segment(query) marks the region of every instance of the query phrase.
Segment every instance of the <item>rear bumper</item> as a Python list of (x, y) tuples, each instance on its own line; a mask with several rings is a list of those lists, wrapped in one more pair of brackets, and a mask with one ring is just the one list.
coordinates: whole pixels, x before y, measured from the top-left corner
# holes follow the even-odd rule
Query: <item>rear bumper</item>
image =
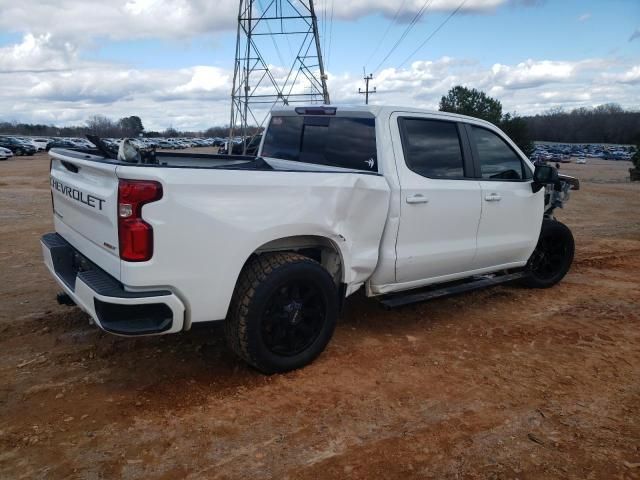
[(154, 335), (174, 333), (182, 330), (184, 325), (185, 307), (181, 300), (169, 290), (139, 291), (129, 291), (117, 280), (102, 270), (81, 254), (58, 233), (48, 233), (41, 238), (41, 242), (45, 264), (57, 282), (79, 307), (89, 314), (102, 330), (124, 336)]

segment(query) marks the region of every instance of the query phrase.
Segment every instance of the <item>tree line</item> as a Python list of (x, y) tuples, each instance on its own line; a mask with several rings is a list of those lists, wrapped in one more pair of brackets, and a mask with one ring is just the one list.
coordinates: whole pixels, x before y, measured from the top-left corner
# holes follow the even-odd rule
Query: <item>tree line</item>
[(525, 154), (530, 155), (533, 149), (533, 140), (566, 143), (602, 143), (635, 144), (640, 143), (640, 111), (626, 111), (620, 105), (611, 103), (589, 108), (580, 108), (567, 112), (561, 109), (552, 110), (533, 116), (520, 116), (515, 113), (503, 114), (501, 102), (481, 91), (457, 85), (441, 98), (439, 110), (462, 114), (486, 120), (500, 127), (520, 148)]
[[(162, 131), (150, 131), (146, 130), (140, 117), (135, 115), (114, 120), (102, 115), (94, 115), (86, 121), (85, 125), (59, 127), (54, 125), (7, 122), (0, 121), (0, 135), (18, 135), (52, 137), (83, 137), (87, 134), (91, 134), (106, 138), (138, 137), (141, 133), (146, 137), (154, 138), (159, 137), (227, 137), (229, 133), (229, 126), (214, 126), (202, 131), (183, 131), (170, 127)], [(260, 127), (249, 127), (248, 132), (253, 135), (262, 131)]]
[(529, 131), (529, 135), (535, 140), (572, 143), (599, 143), (632, 144), (640, 143), (640, 111), (626, 111), (618, 104), (606, 104), (591, 108), (579, 108), (566, 112), (561, 109), (552, 110), (539, 115), (523, 117)]
[(94, 134), (103, 137), (135, 137), (145, 131), (142, 121), (138, 116), (123, 117), (116, 121), (102, 115), (95, 115), (86, 121), (86, 125), (58, 127), (54, 125), (21, 123), (15, 122), (0, 122), (0, 134), (54, 137), (82, 137), (87, 134)]
[[(463, 86), (456, 86), (441, 98), (439, 110), (462, 114), (484, 119), (502, 128), (527, 155), (533, 150), (533, 140), (572, 143), (609, 143), (636, 144), (640, 143), (640, 111), (628, 111), (616, 104), (606, 104), (591, 108), (579, 108), (566, 112), (561, 109), (552, 110), (533, 116), (520, 116), (515, 113), (503, 113), (501, 102), (476, 89), (470, 89)], [(171, 127), (163, 131), (146, 131), (140, 117), (135, 115), (114, 120), (102, 115), (95, 115), (86, 121), (85, 125), (60, 127), (52, 125), (6, 122), (0, 121), (0, 134), (38, 136), (82, 137), (87, 134), (94, 134), (103, 137), (135, 137), (143, 134), (147, 137), (226, 137), (229, 132), (229, 126), (214, 126), (202, 131), (181, 131)], [(251, 127), (248, 132), (252, 135), (263, 129), (256, 127)]]

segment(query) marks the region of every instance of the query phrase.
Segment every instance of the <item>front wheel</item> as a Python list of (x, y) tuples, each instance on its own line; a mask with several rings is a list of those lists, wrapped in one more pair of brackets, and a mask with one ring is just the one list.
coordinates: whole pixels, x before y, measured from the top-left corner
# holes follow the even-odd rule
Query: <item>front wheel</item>
[(526, 266), (527, 275), (521, 282), (526, 286), (532, 288), (548, 288), (560, 282), (569, 270), (573, 261), (575, 246), (573, 235), (568, 227), (557, 220), (544, 219), (538, 243)]
[(15, 154), (16, 156), (20, 156), (24, 154), (23, 153), (22, 149), (18, 148), (17, 150), (16, 148)]
[(256, 256), (243, 268), (235, 290), (226, 324), (226, 336), (230, 347), (249, 364), (266, 374), (285, 372), (302, 367), (312, 362), (325, 348), (333, 334), (338, 314), (338, 294), (333, 279), (322, 266), (310, 258), (292, 253), (268, 253)]

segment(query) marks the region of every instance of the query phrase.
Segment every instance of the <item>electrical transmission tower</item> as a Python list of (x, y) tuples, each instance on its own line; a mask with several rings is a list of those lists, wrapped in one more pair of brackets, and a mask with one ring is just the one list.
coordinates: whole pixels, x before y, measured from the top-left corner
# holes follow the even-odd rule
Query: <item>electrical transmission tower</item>
[[(232, 96), (230, 128), (230, 141), (237, 135), (243, 138), (245, 152), (250, 126), (262, 126), (270, 109), (278, 105), (287, 105), (293, 103), (330, 103), (318, 32), (318, 27), (313, 0), (240, 0), (239, 7), (236, 49)], [(274, 67), (275, 59), (266, 57), (275, 53), (280, 61), (279, 67)], [(285, 60), (287, 51), (290, 56)]]

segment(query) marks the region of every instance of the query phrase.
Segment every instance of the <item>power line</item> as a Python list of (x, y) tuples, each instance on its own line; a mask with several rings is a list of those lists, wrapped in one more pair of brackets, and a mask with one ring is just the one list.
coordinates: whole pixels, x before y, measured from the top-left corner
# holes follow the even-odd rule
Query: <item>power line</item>
[(388, 25), (383, 35), (378, 42), (376, 46), (369, 57), (365, 63), (365, 67), (371, 61), (378, 51), (380, 47), (386, 38), (392, 26), (395, 24), (398, 17), (405, 5), (407, 0), (403, 0), (398, 8), (395, 13), (392, 21)]
[(434, 0), (425, 0), (422, 6), (414, 16), (409, 24), (405, 29), (403, 33), (380, 63), (376, 67), (373, 71), (378, 71), (379, 69), (386, 61), (408, 35), (415, 25), (421, 18), (424, 12), (433, 1)]
[(459, 5), (430, 35), (401, 63), (398, 67), (399, 69), (426, 45), (430, 39), (434, 37), (438, 32), (442, 28), (446, 25), (451, 18), (457, 14), (459, 10), (463, 7), (467, 0), (463, 0)]
[(327, 52), (327, 39), (326, 35), (327, 31), (327, 12), (328, 0), (323, 0), (322, 4), (323, 8), (322, 17), (322, 30), (323, 30), (322, 34), (323, 46), (322, 48), (324, 52)]
[(332, 43), (333, 20), (334, 14), (334, 0), (332, 0), (331, 3), (330, 23), (329, 24), (329, 47), (327, 51), (327, 59), (326, 63), (327, 67), (327, 72), (329, 68), (329, 61), (331, 53)]
[[(283, 57), (279, 48), (276, 41), (268, 21), (264, 21), (266, 25), (270, 35), (269, 35), (272, 41), (278, 57), (280, 61), (281, 66), (284, 66), (285, 64)], [(258, 0), (258, 4), (261, 15), (261, 17), (264, 17), (266, 13), (261, 0)]]

